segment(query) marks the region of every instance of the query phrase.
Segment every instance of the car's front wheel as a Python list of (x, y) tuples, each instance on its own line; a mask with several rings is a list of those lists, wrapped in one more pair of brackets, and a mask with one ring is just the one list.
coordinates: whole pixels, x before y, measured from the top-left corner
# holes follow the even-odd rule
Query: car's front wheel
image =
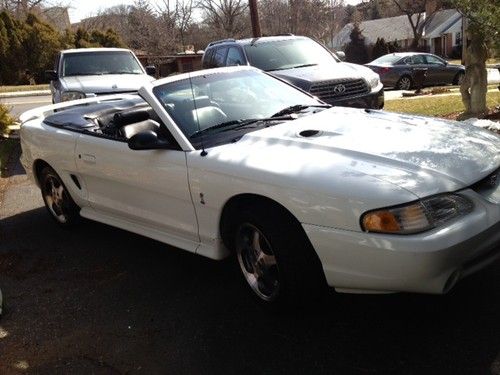
[(61, 179), (51, 167), (47, 166), (42, 169), (39, 178), (42, 195), (46, 207), (52, 218), (59, 224), (66, 227), (75, 223), (80, 219), (79, 212), (80, 208), (76, 204), (71, 197)]
[(263, 211), (258, 209), (241, 213), (239, 218), (235, 236), (234, 244), (239, 265), (244, 278), (252, 291), (261, 301), (268, 305), (274, 306), (291, 305), (300, 305), (318, 298), (326, 287), (323, 271), (319, 259), (299, 224), (286, 215), (272, 210)]

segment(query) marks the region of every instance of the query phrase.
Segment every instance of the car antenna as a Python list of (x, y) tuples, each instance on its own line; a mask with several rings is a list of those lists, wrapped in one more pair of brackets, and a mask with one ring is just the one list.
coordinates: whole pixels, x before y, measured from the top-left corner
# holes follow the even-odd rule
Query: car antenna
[(191, 73), (188, 73), (189, 80), (191, 91), (193, 103), (195, 116), (195, 120), (197, 124), (198, 130), (200, 133), (201, 137), (200, 137), (202, 149), (202, 151), (200, 155), (203, 157), (207, 155), (208, 154), (204, 146), (204, 136), (201, 130), (198, 114), (197, 109), (195, 97), (194, 90), (192, 82)]

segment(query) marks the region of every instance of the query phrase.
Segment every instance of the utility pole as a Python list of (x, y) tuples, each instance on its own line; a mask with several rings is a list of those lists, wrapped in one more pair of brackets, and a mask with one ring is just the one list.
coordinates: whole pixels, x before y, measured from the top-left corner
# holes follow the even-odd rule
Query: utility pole
[(249, 0), (249, 4), (251, 20), (252, 28), (252, 33), (254, 38), (261, 37), (260, 21), (259, 18), (257, 4), (257, 0)]

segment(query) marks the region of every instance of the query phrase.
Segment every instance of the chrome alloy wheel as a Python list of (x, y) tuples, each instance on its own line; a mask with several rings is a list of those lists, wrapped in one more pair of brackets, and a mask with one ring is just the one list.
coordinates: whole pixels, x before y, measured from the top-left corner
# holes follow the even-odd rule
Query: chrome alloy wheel
[(44, 181), (43, 192), (43, 196), (46, 203), (47, 207), (56, 220), (63, 224), (67, 222), (69, 215), (67, 211), (68, 207), (69, 198), (65, 189), (60, 180), (56, 177), (52, 175), (48, 175)]
[(249, 223), (244, 223), (239, 228), (236, 239), (236, 248), (239, 265), (246, 280), (257, 296), (265, 301), (273, 301), (277, 296), (280, 288), (279, 273), (275, 255), (269, 242), (263, 233), (256, 227)]

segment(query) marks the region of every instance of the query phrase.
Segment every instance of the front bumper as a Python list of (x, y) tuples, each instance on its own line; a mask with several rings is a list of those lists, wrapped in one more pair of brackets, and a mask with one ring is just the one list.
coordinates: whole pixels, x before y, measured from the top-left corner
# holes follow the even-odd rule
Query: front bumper
[(487, 201), (470, 189), (462, 192), (473, 200), (475, 205), (473, 212), (458, 220), (452, 221), (447, 225), (428, 232), (412, 235), (391, 235), (348, 231), (305, 224), (303, 226), (322, 263), (325, 276), (329, 285), (342, 292), (367, 293), (394, 292), (413, 292), (439, 294), (446, 293), (462, 278), (485, 267), (500, 257), (500, 205)]
[(340, 100), (326, 101), (328, 103), (336, 106), (340, 106), (360, 108), (381, 109), (384, 107), (384, 91), (382, 87), (378, 91), (374, 91), (368, 94), (361, 96), (353, 97)]

